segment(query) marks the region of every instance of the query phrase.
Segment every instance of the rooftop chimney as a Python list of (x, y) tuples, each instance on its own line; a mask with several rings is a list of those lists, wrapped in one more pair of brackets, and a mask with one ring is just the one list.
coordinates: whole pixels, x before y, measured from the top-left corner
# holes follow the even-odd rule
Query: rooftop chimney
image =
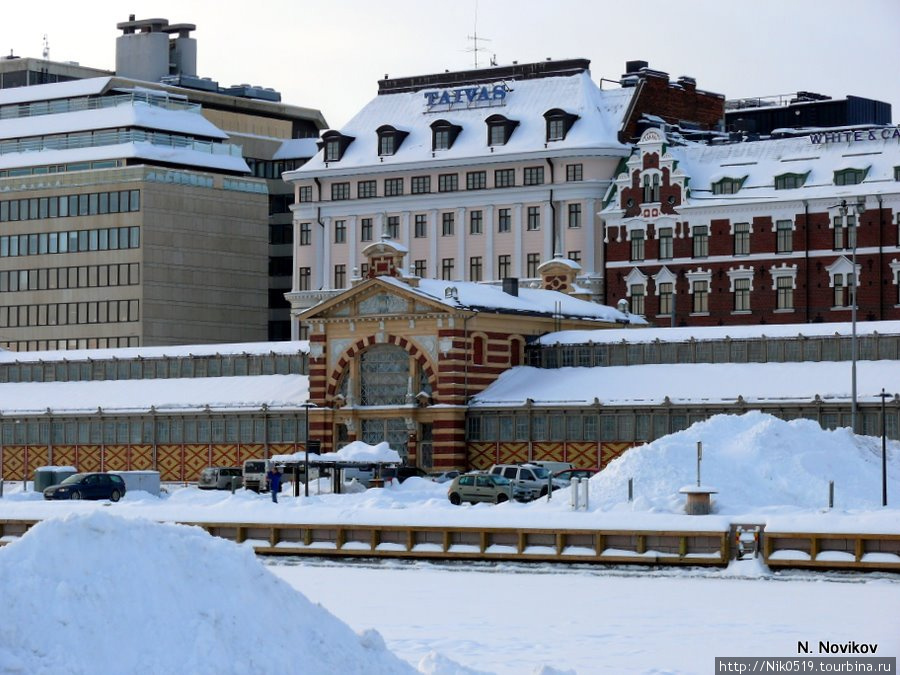
[(509, 295), (518, 297), (519, 286), (518, 285), (518, 278), (507, 277), (502, 279), (502, 288), (503, 292), (509, 294)]

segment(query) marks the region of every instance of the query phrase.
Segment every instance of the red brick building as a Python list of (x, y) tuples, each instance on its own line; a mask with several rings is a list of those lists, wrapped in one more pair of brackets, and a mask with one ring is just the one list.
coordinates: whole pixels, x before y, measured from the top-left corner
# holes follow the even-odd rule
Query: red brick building
[(725, 95), (697, 89), (694, 77), (682, 76), (675, 82), (671, 82), (667, 73), (649, 68), (647, 61), (630, 61), (625, 64), (627, 72), (619, 79), (623, 87), (634, 87), (635, 91), (619, 136), (620, 142), (627, 143), (639, 138), (650, 118), (685, 129), (705, 131), (718, 130), (723, 127), (725, 114)]
[(853, 293), (856, 289), (858, 320), (900, 319), (900, 128), (883, 127), (864, 130), (814, 133), (801, 137), (718, 145), (690, 143), (674, 144), (658, 128), (645, 131), (608, 194), (603, 211), (606, 304), (628, 299), (631, 311), (660, 326), (679, 325), (699, 326), (850, 321)]

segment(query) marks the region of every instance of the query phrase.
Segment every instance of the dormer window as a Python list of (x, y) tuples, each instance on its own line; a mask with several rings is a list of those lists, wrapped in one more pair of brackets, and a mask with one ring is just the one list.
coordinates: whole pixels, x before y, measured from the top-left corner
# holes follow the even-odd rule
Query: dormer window
[(325, 161), (329, 162), (334, 161), (339, 161), (341, 157), (341, 148), (340, 141), (336, 140), (332, 140), (325, 143)]
[(844, 169), (846, 170), (834, 171), (834, 184), (838, 186), (847, 185), (854, 185), (862, 183), (866, 176), (869, 169)]
[(544, 117), (546, 121), (546, 138), (547, 142), (558, 141), (564, 140), (570, 128), (579, 117), (575, 114), (569, 113), (561, 109), (552, 109), (544, 113)]
[(775, 177), (775, 190), (790, 189), (794, 189), (802, 187), (806, 179), (808, 174), (787, 173)]
[(378, 137), (378, 156), (391, 156), (396, 154), (404, 139), (408, 136), (408, 132), (397, 129), (389, 125), (383, 125), (376, 130)]
[(451, 148), (462, 129), (462, 127), (451, 123), (446, 120), (441, 119), (434, 122), (430, 125), (432, 130), (432, 151), (447, 150)]
[(485, 121), (488, 127), (488, 146), (505, 145), (509, 140), (515, 128), (519, 125), (518, 121), (508, 119), (500, 114), (489, 116)]
[(355, 139), (354, 137), (346, 136), (337, 131), (327, 131), (322, 136), (322, 140), (318, 145), (320, 149), (324, 149), (324, 162), (336, 162), (341, 160), (348, 147)]
[(724, 178), (715, 183), (712, 184), (712, 193), (715, 195), (721, 195), (736, 194), (741, 188), (746, 177), (742, 178)]

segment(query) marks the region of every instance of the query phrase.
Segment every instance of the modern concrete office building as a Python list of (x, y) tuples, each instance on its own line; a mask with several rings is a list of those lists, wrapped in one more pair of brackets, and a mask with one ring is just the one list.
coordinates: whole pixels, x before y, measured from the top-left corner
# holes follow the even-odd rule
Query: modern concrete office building
[(0, 346), (13, 349), (59, 349), (287, 339), (290, 332), (290, 311), (283, 294), (291, 289), (291, 190), (280, 178), (282, 170), (295, 168), (315, 152), (315, 138), (326, 125), (319, 111), (283, 104), (277, 91), (248, 85), (223, 88), (215, 81), (197, 76), (194, 25), (131, 19), (118, 24), (116, 73), (43, 59), (3, 58), (0, 62), (0, 229)]

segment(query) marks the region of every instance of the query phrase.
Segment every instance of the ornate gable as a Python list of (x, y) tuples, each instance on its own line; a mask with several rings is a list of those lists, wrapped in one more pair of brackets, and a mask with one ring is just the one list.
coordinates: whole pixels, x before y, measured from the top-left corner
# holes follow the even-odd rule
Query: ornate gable
[(402, 283), (393, 282), (383, 279), (375, 278), (365, 280), (334, 297), (307, 310), (300, 315), (300, 321), (310, 322), (334, 320), (349, 321), (356, 323), (371, 321), (381, 321), (387, 318), (413, 318), (424, 315), (449, 314), (454, 310), (438, 301), (423, 297)]
[(677, 209), (686, 199), (686, 177), (677, 167), (677, 161), (667, 153), (667, 141), (664, 132), (658, 129), (652, 128), (645, 131), (631, 156), (626, 163), (625, 170), (616, 179), (616, 200), (624, 218), (640, 218), (646, 221), (652, 221), (664, 215), (673, 216), (678, 214)]

